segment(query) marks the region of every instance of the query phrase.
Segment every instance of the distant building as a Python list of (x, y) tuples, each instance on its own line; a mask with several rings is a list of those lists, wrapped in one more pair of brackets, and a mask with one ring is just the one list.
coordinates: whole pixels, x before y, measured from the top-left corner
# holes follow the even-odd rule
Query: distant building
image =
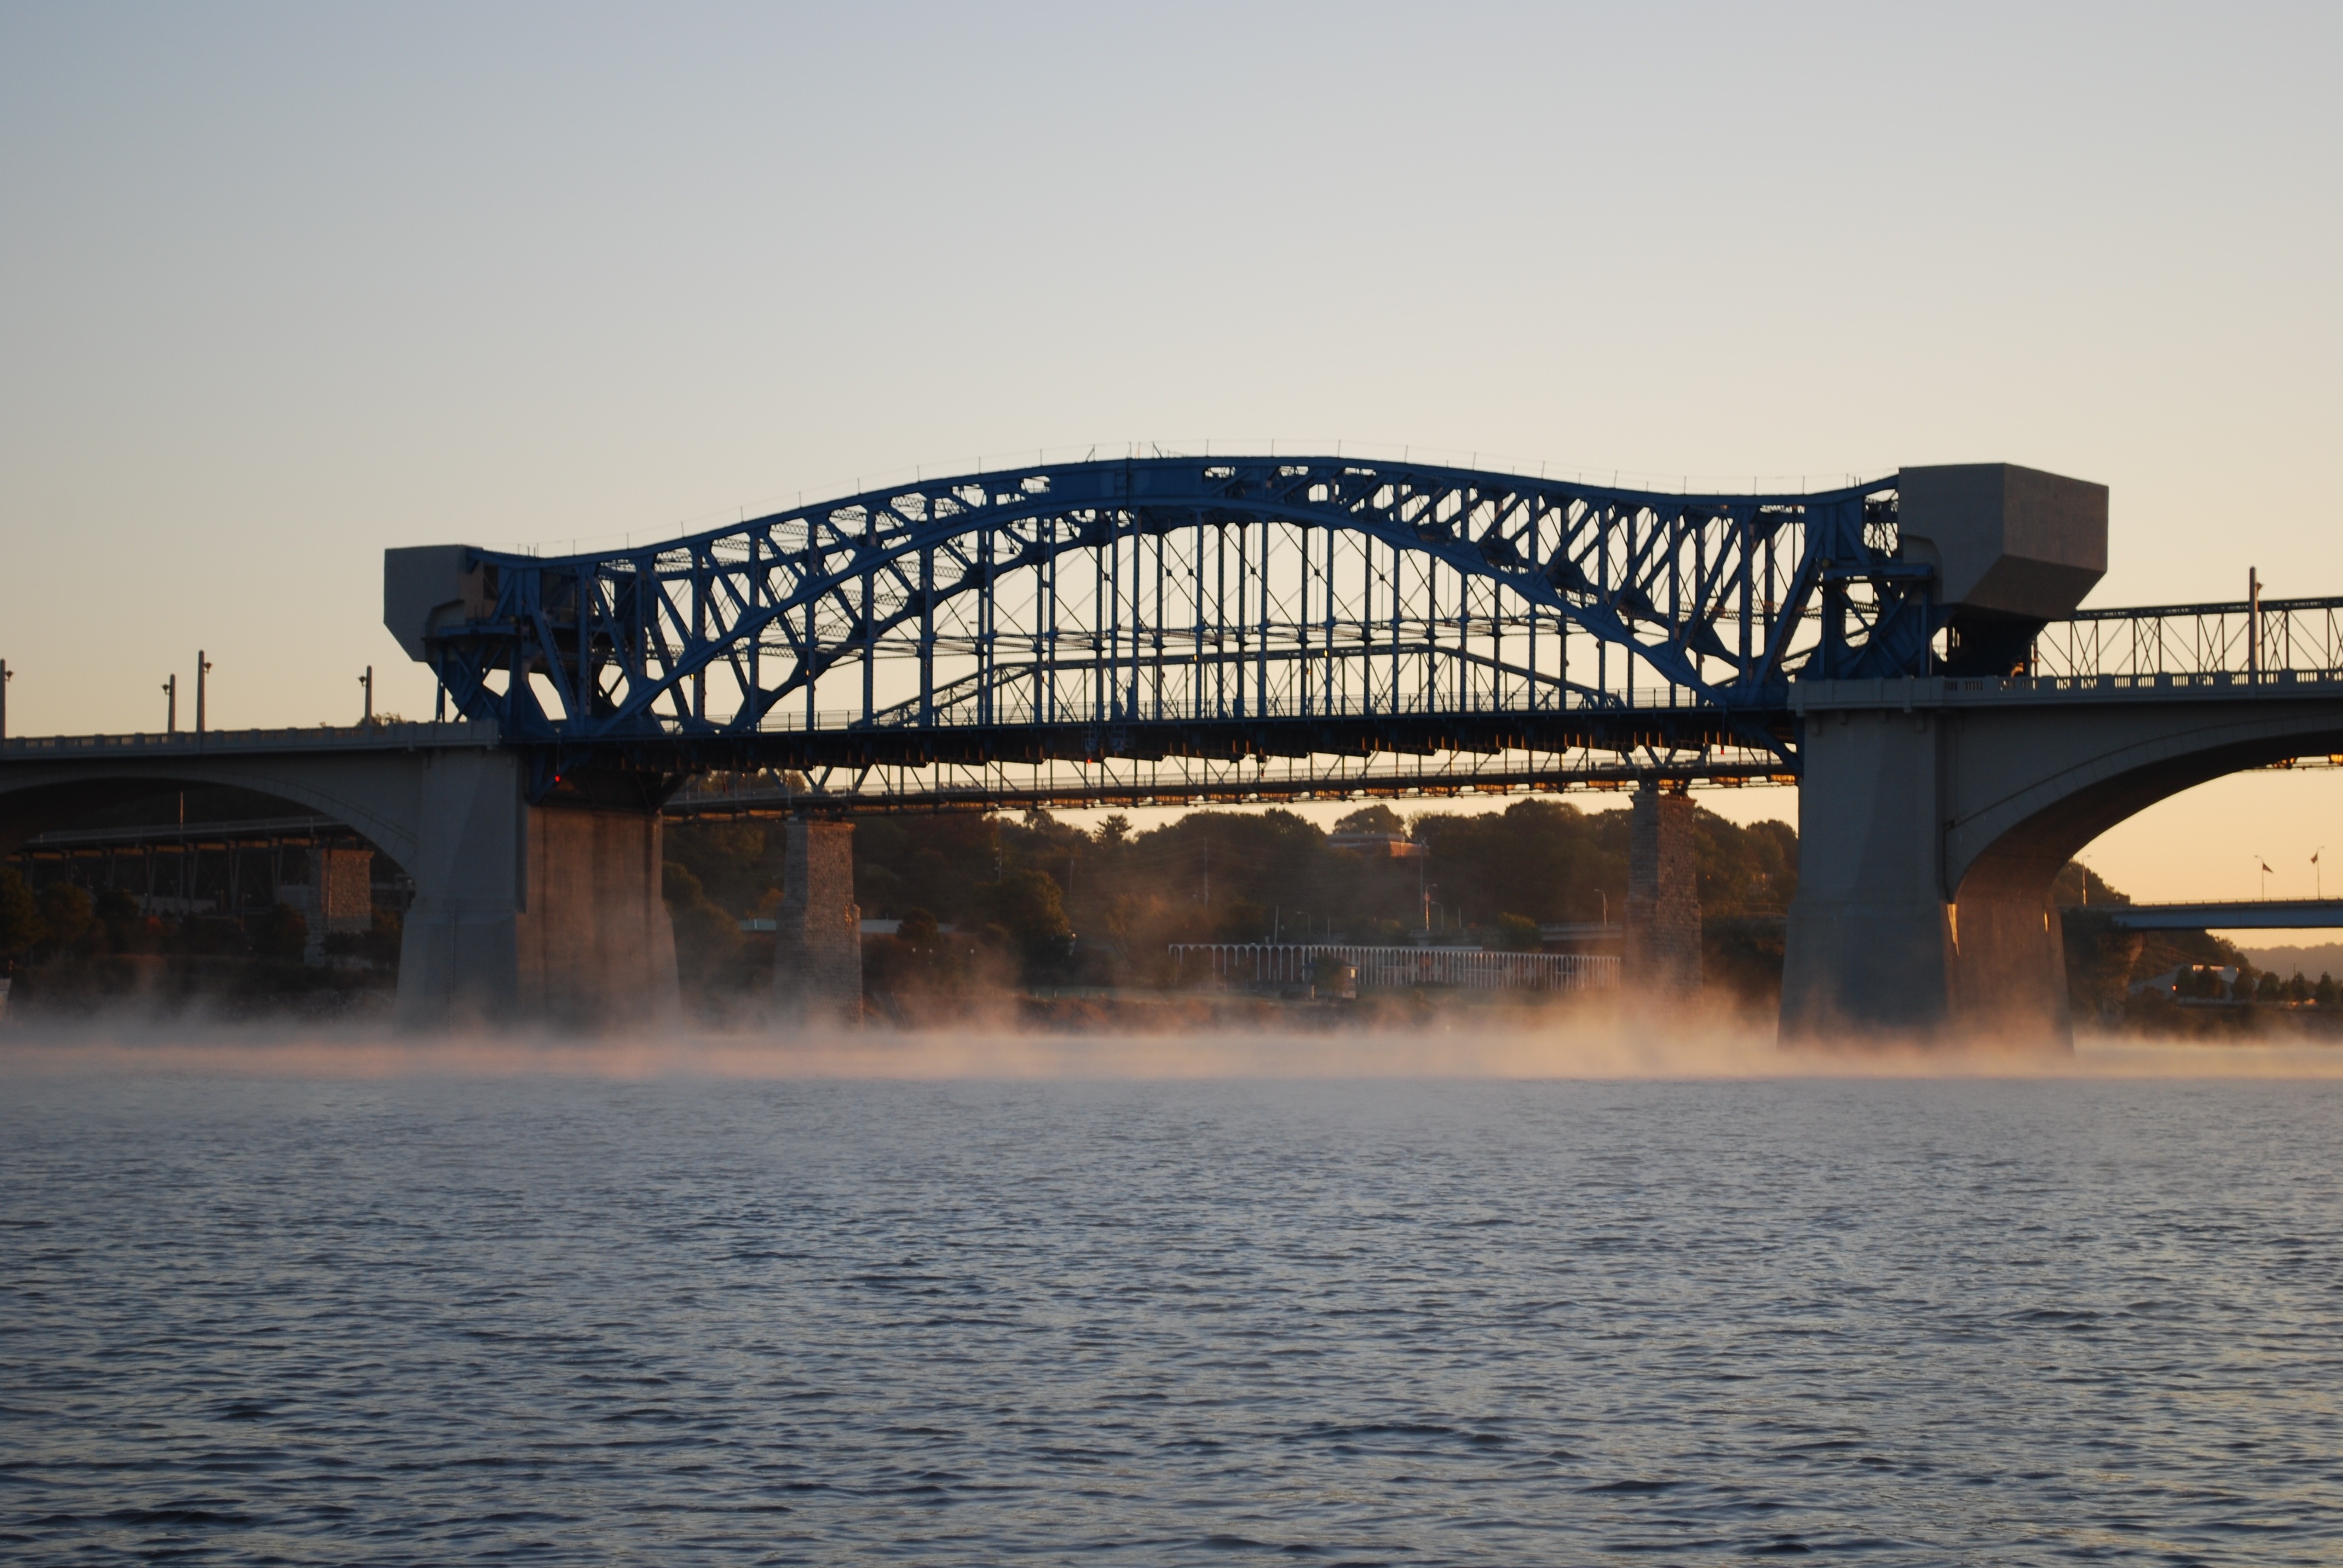
[(1335, 832), (1327, 839), (1328, 847), (1334, 851), (1353, 854), (1370, 859), (1403, 859), (1423, 857), (1426, 852), (1423, 846), (1411, 840), (1402, 834), (1362, 831)]

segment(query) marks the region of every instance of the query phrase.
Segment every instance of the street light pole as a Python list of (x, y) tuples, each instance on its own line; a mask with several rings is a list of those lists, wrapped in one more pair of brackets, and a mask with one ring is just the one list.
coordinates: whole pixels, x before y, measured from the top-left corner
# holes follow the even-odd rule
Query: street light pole
[(6, 695), (7, 684), (13, 678), (13, 672), (8, 670), (5, 658), (0, 660), (0, 742), (6, 739)]
[(160, 688), (166, 694), (166, 735), (176, 735), (176, 678), (174, 672)]
[(374, 720), (374, 671), (369, 665), (358, 681), (364, 689), (365, 696), (364, 723), (370, 728)]
[(206, 726), (206, 678), (209, 669), (213, 667), (203, 650), (198, 649), (196, 723), (196, 732), (199, 740), (204, 735)]

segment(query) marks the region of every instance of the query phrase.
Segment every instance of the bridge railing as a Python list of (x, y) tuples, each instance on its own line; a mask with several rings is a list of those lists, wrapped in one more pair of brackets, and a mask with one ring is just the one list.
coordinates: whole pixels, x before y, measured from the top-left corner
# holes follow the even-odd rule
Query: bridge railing
[(2036, 676), (2056, 678), (2241, 677), (2259, 685), (2288, 674), (2328, 677), (2343, 670), (2343, 597), (2261, 601), (2258, 607), (2247, 601), (2090, 609), (2048, 624), (2036, 638), (2032, 668)]
[(320, 725), (301, 728), (192, 730), (11, 738), (0, 741), (0, 757), (11, 759), (68, 757), (96, 751), (146, 755), (193, 756), (218, 752), (354, 748), (403, 748), (494, 745), (498, 738), (498, 728), (491, 719), (384, 723), (342, 727)]
[(1208, 977), (1222, 983), (1308, 984), (1320, 957), (1355, 966), (1360, 988), (1401, 989), (1431, 985), (1473, 990), (1527, 990), (1567, 991), (1618, 988), (1622, 960), (1613, 955), (1499, 952), (1456, 948), (1316, 944), (1170, 944), (1177, 972), (1184, 979)]
[[(1187, 703), (1158, 712), (1142, 688), (1111, 693), (1105, 723), (1204, 722), (1218, 720), (1356, 719), (1627, 711), (1716, 711), (1716, 703), (1684, 687), (1644, 687), (1594, 696), (1551, 682), (1540, 695), (1544, 700), (1528, 704), (1504, 704), (1423, 691), (1328, 701), (1274, 691), (1264, 703), (1254, 691), (1230, 694), (1225, 702), (1207, 707)], [(916, 699), (880, 709), (867, 718), (860, 708), (773, 712), (759, 724), (759, 732), (781, 733), (878, 728), (930, 729), (1098, 723), (1099, 705), (1087, 699), (1047, 701), (1028, 679), (1003, 679), (992, 687), (985, 708), (965, 696), (939, 699), (925, 719)], [(1076, 672), (1061, 666), (1058, 678), (1069, 681)], [(685, 721), (669, 720), (669, 728), (680, 730)]]

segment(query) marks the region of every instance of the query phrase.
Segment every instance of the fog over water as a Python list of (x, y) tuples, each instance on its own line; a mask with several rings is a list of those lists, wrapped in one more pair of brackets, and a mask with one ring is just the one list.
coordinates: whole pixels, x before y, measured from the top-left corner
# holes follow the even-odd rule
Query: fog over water
[(2343, 1551), (2343, 1052), (2086, 1046), (2072, 1058), (1788, 1056), (1724, 1028), (1665, 1039), (1628, 1022), (1563, 1034), (1142, 1040), (1061, 1038), (409, 1041), (193, 1028), (176, 1037), (10, 1030), (0, 1051), (0, 1557), (28, 1562), (1058, 1562), (1642, 1563), (1841, 1551), (1877, 1563), (2331, 1562)]

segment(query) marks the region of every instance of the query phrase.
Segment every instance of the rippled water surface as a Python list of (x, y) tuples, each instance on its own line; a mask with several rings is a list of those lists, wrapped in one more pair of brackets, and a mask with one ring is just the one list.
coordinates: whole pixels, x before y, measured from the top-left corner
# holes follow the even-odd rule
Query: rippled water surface
[(1839, 1553), (1882, 1563), (2343, 1561), (2343, 1083), (2140, 1081), (890, 1083), (548, 1079), (351, 1081), (48, 1070), (0, 1079), (0, 1554), (15, 1561), (844, 1563), (1599, 1563)]

